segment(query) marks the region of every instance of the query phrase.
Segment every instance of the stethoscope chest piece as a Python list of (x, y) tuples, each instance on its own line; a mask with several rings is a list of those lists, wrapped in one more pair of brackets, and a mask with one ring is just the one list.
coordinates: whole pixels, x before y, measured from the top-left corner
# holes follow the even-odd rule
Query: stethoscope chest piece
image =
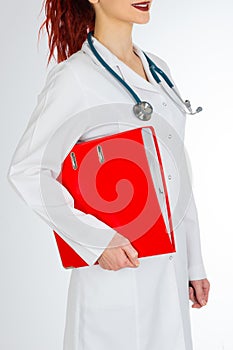
[(141, 120), (146, 121), (150, 120), (153, 112), (153, 108), (151, 104), (145, 101), (141, 101), (134, 105), (133, 110), (134, 113), (137, 118)]

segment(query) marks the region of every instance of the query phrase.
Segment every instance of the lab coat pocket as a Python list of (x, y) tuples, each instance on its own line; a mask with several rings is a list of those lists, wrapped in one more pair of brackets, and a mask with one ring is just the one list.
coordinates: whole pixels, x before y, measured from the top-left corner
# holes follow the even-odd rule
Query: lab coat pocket
[(136, 336), (137, 338), (135, 300), (134, 296), (135, 290), (135, 279), (132, 268), (123, 268), (117, 271), (104, 269), (99, 265), (81, 268), (80, 267), (79, 272), (81, 293), (80, 298), (80, 317), (83, 334), (79, 342), (80, 349), (93, 349), (93, 343), (96, 350), (109, 349), (116, 350), (130, 348), (136, 348)]
[(81, 281), (80, 285), (82, 289), (82, 302), (86, 307), (91, 308), (102, 308), (128, 306), (133, 305), (133, 300), (132, 296), (134, 291), (134, 286), (133, 273), (132, 268), (127, 267), (116, 271), (103, 269), (100, 265), (95, 265), (93, 266), (85, 267), (79, 269), (79, 274)]

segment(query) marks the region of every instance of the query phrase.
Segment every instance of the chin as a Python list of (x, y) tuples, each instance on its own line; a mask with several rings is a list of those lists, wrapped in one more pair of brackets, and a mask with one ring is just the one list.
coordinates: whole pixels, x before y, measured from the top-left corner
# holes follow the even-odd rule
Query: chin
[(138, 24), (145, 24), (149, 22), (150, 20), (150, 16), (148, 12), (147, 14), (140, 16), (134, 16), (134, 18), (132, 20), (133, 23)]
[(146, 18), (148, 19), (140, 19), (133, 21), (133, 23), (138, 24), (147, 24), (150, 20), (150, 18)]

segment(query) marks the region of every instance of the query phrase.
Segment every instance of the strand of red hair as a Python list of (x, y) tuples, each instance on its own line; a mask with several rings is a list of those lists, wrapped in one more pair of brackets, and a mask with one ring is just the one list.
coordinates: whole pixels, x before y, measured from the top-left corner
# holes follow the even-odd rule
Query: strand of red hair
[[(87, 37), (88, 31), (94, 31), (95, 13), (91, 3), (87, 0), (44, 0), (42, 6), (40, 13), (44, 7), (46, 18), (39, 29), (38, 38), (39, 41), (40, 33), (45, 26), (48, 36), (49, 55), (47, 63), (47, 66), (53, 56), (57, 62), (58, 63), (65, 60), (74, 53), (80, 50), (83, 43)], [(58, 56), (55, 58), (54, 54), (55, 48)]]

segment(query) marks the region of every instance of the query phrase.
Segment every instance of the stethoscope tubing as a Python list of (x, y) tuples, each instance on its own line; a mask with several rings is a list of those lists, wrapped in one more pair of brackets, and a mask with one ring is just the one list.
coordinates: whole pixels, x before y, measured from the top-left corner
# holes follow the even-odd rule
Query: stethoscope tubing
[(139, 103), (141, 100), (131, 87), (110, 67), (103, 59), (99, 54), (92, 43), (90, 35), (88, 35), (88, 41), (91, 48), (96, 57), (100, 62), (115, 78), (122, 83), (134, 98), (137, 103)]
[[(176, 105), (183, 113), (193, 115), (200, 112), (202, 109), (202, 107), (198, 107), (194, 113), (192, 110), (191, 105), (189, 100), (184, 101), (176, 90), (174, 85), (167, 75), (148, 57), (144, 51), (142, 51), (146, 58), (149, 65), (150, 72), (155, 80), (165, 93)], [(148, 103), (146, 101), (142, 101), (132, 88), (107, 64), (104, 60), (99, 54), (92, 43), (92, 39), (93, 31), (88, 33), (87, 39), (89, 44), (92, 51), (96, 57), (106, 70), (112, 74), (128, 91), (135, 100), (137, 105), (144, 103), (148, 104), (152, 111), (153, 110), (152, 106)], [(170, 95), (163, 85), (161, 80), (158, 75), (159, 74), (169, 87), (175, 94), (180, 101), (186, 108), (188, 112)]]

